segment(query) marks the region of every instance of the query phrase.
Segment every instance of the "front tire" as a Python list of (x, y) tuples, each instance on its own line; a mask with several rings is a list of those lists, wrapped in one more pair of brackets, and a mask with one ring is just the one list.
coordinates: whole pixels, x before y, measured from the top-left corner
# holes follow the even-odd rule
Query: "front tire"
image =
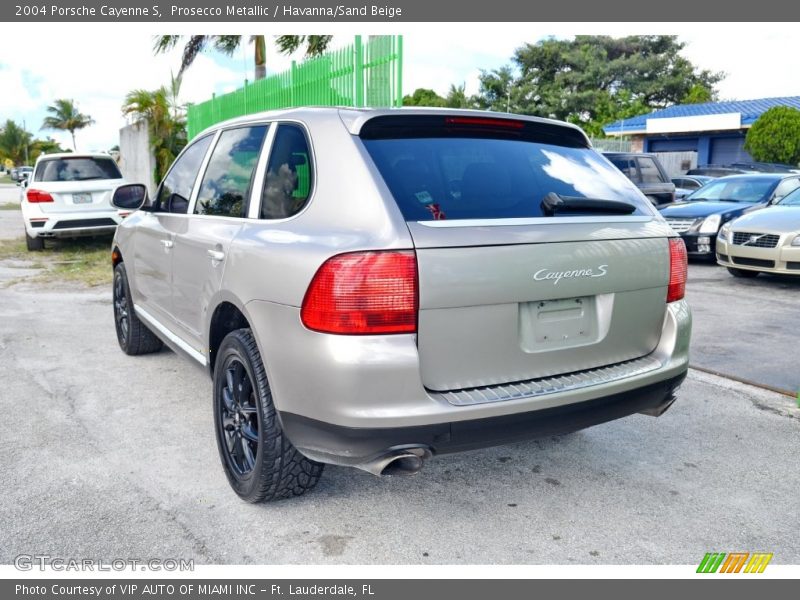
[(233, 490), (244, 500), (252, 503), (275, 500), (301, 495), (316, 486), (325, 465), (304, 457), (283, 434), (272, 399), (271, 391), (257, 345), (250, 329), (239, 329), (228, 334), (220, 345), (215, 362), (213, 387), (214, 416), (217, 444), (224, 471)]
[(124, 263), (120, 262), (114, 269), (113, 292), (114, 319), (118, 342), (122, 350), (129, 355), (138, 355), (152, 353), (159, 351), (163, 345), (162, 341), (145, 326), (136, 315), (133, 304)]
[(728, 272), (735, 277), (740, 278), (753, 278), (759, 275), (759, 271), (754, 271), (729, 267), (727, 267)]
[(26, 229), (25, 235), (26, 241), (26, 246), (28, 251), (42, 251), (44, 248), (44, 239), (40, 236), (32, 237), (28, 234)]

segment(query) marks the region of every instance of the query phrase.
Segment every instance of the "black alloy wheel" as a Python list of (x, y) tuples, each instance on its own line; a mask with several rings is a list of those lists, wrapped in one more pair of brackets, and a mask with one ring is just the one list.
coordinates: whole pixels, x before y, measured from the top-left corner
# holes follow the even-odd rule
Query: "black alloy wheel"
[(253, 471), (259, 451), (260, 418), (252, 380), (245, 365), (236, 357), (232, 355), (224, 365), (224, 382), (220, 396), (221, 404), (218, 411), (220, 432), (224, 437), (227, 464), (238, 477), (244, 477)]

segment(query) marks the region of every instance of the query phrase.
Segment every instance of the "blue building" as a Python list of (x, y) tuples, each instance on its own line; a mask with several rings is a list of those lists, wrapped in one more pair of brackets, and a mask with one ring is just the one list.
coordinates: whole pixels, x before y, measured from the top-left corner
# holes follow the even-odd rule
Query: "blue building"
[(603, 128), (607, 136), (627, 136), (632, 138), (634, 150), (646, 152), (697, 152), (697, 166), (711, 164), (728, 164), (734, 162), (749, 162), (753, 160), (743, 147), (747, 131), (762, 113), (775, 106), (787, 106), (800, 109), (800, 96), (676, 105), (644, 115), (618, 121)]

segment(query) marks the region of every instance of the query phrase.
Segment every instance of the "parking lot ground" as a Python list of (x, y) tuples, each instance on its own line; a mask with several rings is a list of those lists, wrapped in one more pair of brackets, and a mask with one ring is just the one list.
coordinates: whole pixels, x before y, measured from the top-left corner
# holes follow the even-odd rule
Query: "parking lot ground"
[(800, 329), (800, 277), (761, 275), (752, 279), (734, 278), (726, 269), (710, 263), (690, 263), (686, 297), (694, 311), (691, 365), (783, 390), (792, 395), (800, 394), (800, 370), (798, 358), (798, 333)]
[[(20, 553), (109, 558), (164, 557), (193, 558), (198, 563), (367, 563), (696, 564), (707, 551), (769, 551), (783, 564), (800, 562), (797, 516), (797, 443), (800, 438), (800, 413), (791, 398), (692, 370), (674, 406), (659, 419), (638, 415), (569, 435), (433, 459), (418, 475), (406, 478), (380, 478), (350, 469), (328, 467), (318, 487), (304, 497), (267, 505), (246, 505), (231, 492), (220, 467), (212, 430), (209, 379), (203, 372), (167, 350), (145, 357), (127, 357), (117, 348), (107, 287), (23, 283), (5, 287), (0, 281), (0, 408), (7, 417), (0, 420), (0, 563), (9, 563)], [(703, 321), (716, 312), (703, 304), (714, 294), (697, 290), (698, 279), (711, 280), (717, 273), (692, 266), (690, 289), (700, 344), (707, 329)], [(14, 268), (0, 271), (0, 279), (21, 271)]]

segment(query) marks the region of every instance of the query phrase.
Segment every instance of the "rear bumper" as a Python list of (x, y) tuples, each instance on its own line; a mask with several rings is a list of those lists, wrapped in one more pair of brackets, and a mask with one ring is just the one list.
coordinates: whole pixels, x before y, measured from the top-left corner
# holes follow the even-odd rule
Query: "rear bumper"
[(287, 412), (279, 413), (284, 431), (292, 442), (303, 454), (318, 461), (348, 466), (359, 466), (369, 464), (381, 457), (399, 450), (409, 448), (423, 448), (434, 454), (445, 454), (498, 445), (520, 440), (568, 433), (637, 413), (660, 415), (675, 401), (674, 393), (686, 376), (685, 372), (669, 379), (637, 389), (602, 397), (588, 401), (512, 415), (411, 427), (383, 428), (353, 428), (334, 425)]
[[(406, 444), (424, 444), (441, 453), (469, 447), (485, 446), (549, 431), (569, 431), (648, 409), (657, 412), (671, 401), (672, 393), (688, 369), (691, 314), (685, 300), (668, 304), (658, 345), (650, 355), (660, 366), (635, 375), (576, 388), (555, 389), (541, 395), (522, 396), (502, 401), (457, 405), (424, 388), (415, 336), (332, 336), (309, 331), (302, 326), (298, 308), (255, 300), (244, 307), (261, 352), (277, 409), (283, 420), (289, 438), (305, 455), (336, 464), (357, 464), (369, 458), (370, 453)], [(522, 423), (518, 435), (515, 423)]]
[(120, 212), (115, 210), (91, 211), (68, 213), (44, 212), (34, 205), (23, 203), (22, 210), (26, 230), (29, 236), (50, 238), (59, 237), (75, 237), (89, 235), (100, 235), (114, 232), (116, 228), (125, 219)]

